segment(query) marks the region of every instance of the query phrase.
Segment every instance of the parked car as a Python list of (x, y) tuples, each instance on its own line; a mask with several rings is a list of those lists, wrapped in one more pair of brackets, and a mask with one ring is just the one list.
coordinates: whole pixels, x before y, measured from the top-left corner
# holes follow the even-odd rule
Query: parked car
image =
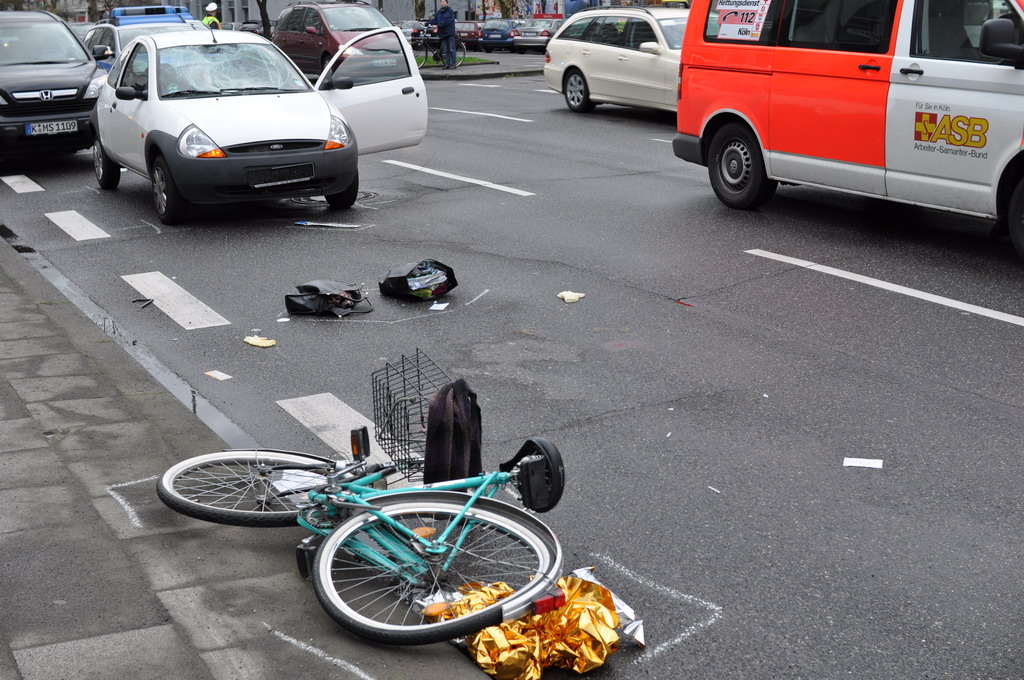
[(184, 220), (191, 204), (222, 203), (322, 195), (334, 209), (351, 207), (358, 194), (357, 154), (417, 145), (425, 134), (427, 107), (423, 82), (397, 28), (389, 27), (360, 35), (342, 46), (314, 87), (279, 48), (261, 36), (241, 31), (205, 31), (165, 33), (142, 36), (126, 46), (103, 84), (91, 121), (97, 139), (93, 147), (95, 174), (102, 190), (117, 189), (122, 166), (152, 181), (155, 209), (161, 221), (169, 225)]
[(194, 19), (185, 7), (160, 6), (144, 7), (120, 7), (112, 10), (110, 19), (99, 22), (87, 33), (84, 41), (87, 48), (92, 49), (98, 46), (106, 46), (109, 51), (105, 56), (97, 57), (99, 65), (104, 69), (109, 71), (123, 47), (139, 36), (162, 32), (201, 30), (209, 30), (201, 22)]
[(408, 20), (406, 21), (394, 22), (394, 25), (400, 27), (406, 39), (411, 41), (413, 30), (421, 26), (420, 22), (413, 20)]
[(513, 29), (512, 34), (514, 50), (521, 55), (530, 49), (544, 52), (551, 36), (555, 34), (563, 21), (559, 19), (532, 19)]
[(514, 48), (511, 32), (516, 26), (522, 24), (525, 20), (507, 19), (492, 19), (486, 21), (481, 28), (481, 35), (478, 43), (487, 54), (496, 49), (506, 49), (512, 52)]
[(467, 49), (476, 50), (480, 49), (479, 43), (483, 22), (473, 21), (458, 21), (456, 24), (456, 32), (457, 38), (463, 42)]
[[(238, 30), (263, 35), (263, 24), (260, 19), (243, 21), (237, 29)], [(276, 20), (270, 20), (270, 34), (264, 37), (272, 38)]]
[(675, 112), (677, 108), (677, 92), (682, 40), (689, 9), (651, 6), (645, 7), (603, 7), (581, 10), (568, 19), (548, 43), (544, 69), (545, 82), (552, 88), (564, 95), (567, 106), (574, 112), (588, 112), (601, 102), (658, 109)]
[(39, 156), (48, 152), (70, 152), (89, 147), (92, 142), (89, 117), (106, 74), (64, 21), (50, 12), (33, 11), (0, 11), (0, 103), (0, 156), (31, 154)]
[(279, 15), (272, 41), (306, 73), (320, 73), (339, 47), (360, 34), (377, 28), (390, 27), (391, 23), (376, 9), (362, 0), (345, 0), (324, 4), (302, 2), (289, 5)]
[(88, 32), (95, 24), (95, 22), (87, 22), (83, 21), (81, 22), (68, 22), (69, 26), (76, 36), (83, 40)]
[(438, 30), (437, 26), (425, 24), (421, 22), (417, 22), (419, 26), (414, 26), (411, 31), (410, 40), (418, 40), (424, 37), (433, 38), (437, 38), (437, 34)]

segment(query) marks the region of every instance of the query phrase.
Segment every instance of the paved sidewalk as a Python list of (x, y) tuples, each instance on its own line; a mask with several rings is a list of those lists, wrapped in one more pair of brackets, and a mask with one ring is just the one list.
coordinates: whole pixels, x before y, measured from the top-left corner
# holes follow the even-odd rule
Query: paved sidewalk
[(421, 76), (425, 81), (466, 80), (489, 78), (498, 78), (524, 76), (543, 75), (543, 67), (515, 66), (494, 61), (495, 62), (481, 64), (477, 63), (466, 64), (453, 70), (444, 70), (438, 67), (424, 67), (420, 69)]
[(364, 680), (411, 678), (479, 679), (486, 677), (463, 655), (447, 644), (410, 648), (388, 648), (365, 643), (338, 629), (317, 604), (311, 585), (296, 573), (293, 548), (306, 532), (300, 529), (253, 530), (213, 525), (178, 516), (156, 498), (153, 479), (173, 462), (198, 454), (226, 448), (225, 443), (150, 376), (138, 363), (65, 297), (7, 242), (0, 241), (0, 528), (0, 680), (217, 678), (224, 679), (360, 678)]

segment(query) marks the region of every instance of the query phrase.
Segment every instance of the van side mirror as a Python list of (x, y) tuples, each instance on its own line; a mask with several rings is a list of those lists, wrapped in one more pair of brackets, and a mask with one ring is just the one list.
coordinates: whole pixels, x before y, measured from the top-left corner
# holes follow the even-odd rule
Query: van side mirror
[(1012, 20), (1003, 18), (995, 18), (987, 21), (982, 25), (980, 39), (979, 52), (984, 55), (1020, 63), (1024, 58), (1024, 45), (1019, 44), (1016, 40), (1015, 32), (1015, 26)]

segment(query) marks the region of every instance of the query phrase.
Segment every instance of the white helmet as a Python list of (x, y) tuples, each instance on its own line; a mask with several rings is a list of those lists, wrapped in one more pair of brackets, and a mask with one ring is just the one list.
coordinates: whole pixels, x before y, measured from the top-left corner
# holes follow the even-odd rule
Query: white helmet
[(216, 11), (218, 6), (215, 2), (211, 2), (204, 8), (208, 12), (214, 12)]

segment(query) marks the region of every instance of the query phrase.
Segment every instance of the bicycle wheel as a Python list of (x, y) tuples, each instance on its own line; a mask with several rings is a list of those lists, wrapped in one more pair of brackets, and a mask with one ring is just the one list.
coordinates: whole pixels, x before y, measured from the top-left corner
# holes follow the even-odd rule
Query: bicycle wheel
[(416, 51), (416, 63), (418, 67), (422, 67), (426, 64), (430, 57), (431, 53), (429, 42), (424, 40), (421, 45)]
[(465, 45), (462, 41), (458, 41), (456, 47), (456, 67), (461, 66), (465, 60), (466, 54), (466, 49)]
[[(313, 577), (316, 595), (327, 613), (343, 628), (366, 639), (386, 644), (421, 645), (453, 639), (532, 613), (533, 601), (550, 589), (558, 579), (562, 565), (561, 547), (552, 531), (532, 515), (500, 501), (481, 497), (466, 513), (465, 522), (450, 535), (447, 545), (455, 550), (455, 558), (446, 566), (450, 554), (432, 555), (371, 513), (359, 513), (338, 526), (320, 545)], [(465, 493), (419, 490), (372, 499), (388, 518), (423, 535), (440, 536), (468, 501)], [(458, 587), (473, 583), (490, 584), (504, 582), (515, 591), (506, 598), (477, 611), (449, 620), (429, 621), (423, 612), (427, 606), (462, 599)], [(397, 545), (406, 558), (399, 558)]]
[(298, 511), (294, 503), (307, 501), (306, 492), (325, 481), (323, 475), (334, 470), (336, 461), (306, 454), (271, 451), (245, 450), (206, 454), (182, 461), (168, 469), (157, 481), (157, 495), (167, 506), (180, 513), (194, 518), (221, 524), (251, 527), (279, 527), (295, 525)]

